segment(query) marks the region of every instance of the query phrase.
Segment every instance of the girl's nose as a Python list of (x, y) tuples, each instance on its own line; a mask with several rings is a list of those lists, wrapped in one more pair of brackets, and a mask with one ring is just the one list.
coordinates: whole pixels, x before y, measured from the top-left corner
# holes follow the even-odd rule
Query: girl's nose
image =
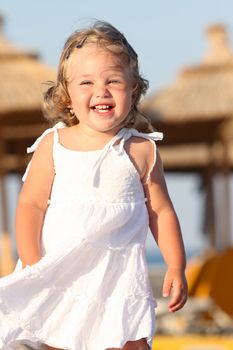
[(110, 96), (110, 93), (108, 89), (105, 85), (98, 85), (100, 86), (96, 86), (95, 92), (95, 96), (99, 98), (108, 97)]

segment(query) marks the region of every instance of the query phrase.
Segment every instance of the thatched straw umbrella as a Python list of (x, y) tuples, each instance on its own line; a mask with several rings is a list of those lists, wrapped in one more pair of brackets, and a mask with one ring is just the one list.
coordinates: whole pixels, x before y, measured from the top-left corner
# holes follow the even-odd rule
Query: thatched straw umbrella
[[(5, 38), (2, 30), (3, 18), (0, 16), (0, 183), (3, 230), (2, 239), (2, 249), (1, 260), (4, 260), (4, 256), (9, 254), (9, 242), (8, 238), (6, 192), (4, 178), (8, 173), (13, 172), (22, 174), (26, 166), (28, 159), (26, 155), (26, 148), (42, 131), (45, 127), (42, 115), (42, 98), (43, 82), (54, 79), (56, 73), (52, 69), (44, 65), (39, 62), (38, 55), (32, 52), (26, 52), (15, 47), (9, 42)], [(7, 271), (1, 271), (3, 274), (8, 272), (11, 268), (10, 264), (4, 264), (3, 261), (0, 265), (6, 267)], [(3, 245), (7, 245), (8, 249), (4, 249)]]
[[(142, 104), (142, 108), (151, 118), (156, 128), (163, 131), (165, 135), (164, 146), (160, 146), (166, 170), (174, 171), (196, 171), (202, 174), (208, 197), (207, 213), (208, 217), (208, 228), (212, 245), (219, 249), (223, 249), (230, 245), (229, 178), (229, 172), (233, 167), (233, 55), (227, 41), (227, 35), (224, 25), (215, 25), (208, 28), (207, 33), (209, 38), (210, 48), (200, 65), (184, 69), (179, 75), (175, 82), (163, 90), (145, 99)], [(213, 178), (215, 173), (220, 173), (224, 175), (224, 189), (218, 197), (218, 201), (221, 205), (216, 214), (217, 203), (213, 204), (215, 194), (213, 190)]]

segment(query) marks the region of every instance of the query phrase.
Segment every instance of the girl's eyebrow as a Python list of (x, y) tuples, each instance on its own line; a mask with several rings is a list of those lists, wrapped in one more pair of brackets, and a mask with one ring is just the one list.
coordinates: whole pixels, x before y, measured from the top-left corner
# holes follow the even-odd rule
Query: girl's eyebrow
[(82, 78), (89, 78), (93, 76), (90, 74), (82, 74), (77, 77)]
[[(117, 76), (122, 76), (123, 74), (121, 71), (116, 69), (115, 71), (113, 70), (108, 73), (109, 75), (110, 76), (114, 76), (112, 75)], [(91, 74), (82, 74), (78, 76), (79, 79), (86, 78), (91, 78), (95, 76)]]

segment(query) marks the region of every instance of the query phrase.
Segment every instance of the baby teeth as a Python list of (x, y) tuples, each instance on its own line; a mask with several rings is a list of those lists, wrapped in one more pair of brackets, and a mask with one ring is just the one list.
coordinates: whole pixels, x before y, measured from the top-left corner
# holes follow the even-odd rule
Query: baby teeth
[(95, 109), (101, 110), (105, 109), (105, 110), (110, 108), (110, 106), (108, 105), (98, 105), (94, 107), (96, 108)]

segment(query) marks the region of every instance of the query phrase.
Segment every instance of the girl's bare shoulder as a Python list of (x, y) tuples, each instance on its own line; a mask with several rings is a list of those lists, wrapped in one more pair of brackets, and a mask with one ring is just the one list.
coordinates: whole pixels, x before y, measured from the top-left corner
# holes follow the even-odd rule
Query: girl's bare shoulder
[(144, 138), (142, 137), (134, 136), (125, 142), (125, 149), (134, 164), (138, 171), (140, 175), (142, 182), (151, 167), (154, 161), (155, 153), (155, 148), (153, 144), (150, 140)]
[(151, 157), (153, 160), (155, 148), (153, 144), (154, 143), (149, 140), (142, 137), (134, 136), (125, 142), (125, 148), (130, 154), (135, 155), (138, 159), (142, 158), (145, 160), (150, 161)]
[(54, 136), (54, 132), (50, 131), (52, 132), (50, 132), (41, 138), (41, 139), (36, 148), (35, 153), (37, 153), (41, 151), (41, 149), (43, 150), (47, 149), (47, 150), (52, 148), (53, 144)]
[(37, 169), (37, 168), (41, 169), (47, 167), (48, 165), (52, 165), (53, 161), (53, 155), (52, 157), (53, 152), (54, 132), (51, 132), (42, 137), (35, 149), (31, 160), (31, 167), (29, 168)]

